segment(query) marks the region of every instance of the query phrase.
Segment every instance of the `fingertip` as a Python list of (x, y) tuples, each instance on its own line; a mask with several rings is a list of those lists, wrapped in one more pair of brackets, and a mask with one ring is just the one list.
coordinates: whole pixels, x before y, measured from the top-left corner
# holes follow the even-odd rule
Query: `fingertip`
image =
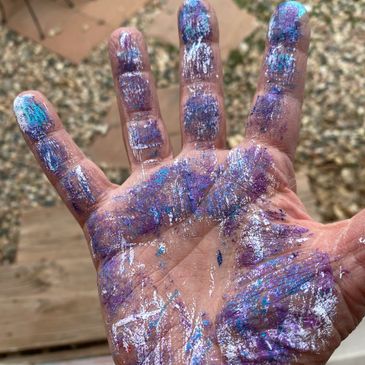
[(33, 90), (24, 91), (15, 98), (13, 104), (13, 110), (20, 128), (24, 134), (33, 140), (39, 140), (52, 130), (55, 126), (55, 119), (49, 109), (49, 103), (45, 97), (40, 92)]
[(178, 25), (180, 37), (183, 44), (187, 45), (199, 41), (217, 41), (219, 37), (216, 16), (213, 8), (207, 1), (199, 0), (185, 0), (178, 10)]
[(108, 41), (109, 47), (113, 47), (121, 45), (120, 44), (120, 39), (123, 34), (128, 34), (136, 38), (143, 38), (142, 34), (137, 28), (133, 27), (122, 27), (115, 29), (111, 34)]
[(308, 35), (309, 29), (307, 31), (309, 17), (308, 12), (305, 6), (299, 2), (295, 1), (286, 1), (279, 4), (273, 14), (270, 20), (268, 34), (268, 39), (270, 44), (276, 44), (295, 45), (304, 36)]

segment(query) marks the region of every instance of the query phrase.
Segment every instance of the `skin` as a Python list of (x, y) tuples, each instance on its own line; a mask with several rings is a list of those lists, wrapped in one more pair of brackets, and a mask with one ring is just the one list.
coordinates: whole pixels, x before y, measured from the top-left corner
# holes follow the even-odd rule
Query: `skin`
[(290, 1), (278, 7), (270, 23), (266, 52), (250, 117), (247, 122), (245, 141), (231, 152), (225, 148), (225, 117), (223, 105), (222, 72), (218, 42), (218, 26), (213, 9), (206, 1), (188, 0), (178, 12), (181, 44), (181, 121), (183, 144), (182, 152), (174, 159), (160, 112), (145, 45), (141, 33), (131, 27), (115, 30), (110, 39), (110, 54), (124, 137), (131, 166), (131, 177), (121, 186), (112, 185), (96, 165), (84, 156), (64, 129), (52, 105), (37, 91), (26, 91), (15, 99), (14, 109), (24, 137), (43, 170), (83, 229), (88, 242), (97, 274), (100, 297), (109, 342), (115, 364), (324, 364), (336, 348), (360, 322), (365, 312), (365, 230), (362, 224), (364, 211), (349, 220), (326, 225), (311, 220), (295, 192), (295, 177), (292, 163), (297, 145), (309, 42), (309, 18), (301, 4)]

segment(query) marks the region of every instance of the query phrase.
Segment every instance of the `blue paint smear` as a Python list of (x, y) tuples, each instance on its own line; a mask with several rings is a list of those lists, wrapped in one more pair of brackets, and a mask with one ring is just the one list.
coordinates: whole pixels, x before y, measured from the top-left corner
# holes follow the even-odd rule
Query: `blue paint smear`
[(269, 52), (266, 62), (268, 67), (268, 74), (270, 78), (275, 78), (277, 75), (284, 78), (286, 82), (290, 82), (295, 69), (295, 58), (292, 52), (284, 52), (286, 51), (276, 47), (272, 47)]
[(203, 3), (199, 0), (186, 0), (179, 14), (179, 29), (181, 33), (184, 44), (192, 43), (197, 41), (208, 40), (211, 34), (210, 16), (208, 12)]
[(301, 35), (300, 24), (301, 17), (306, 13), (305, 7), (301, 4), (295, 1), (288, 1), (283, 3), (282, 3), (277, 7), (276, 11), (271, 19), (269, 27), (269, 40), (271, 44), (277, 44), (281, 43), (294, 46), (298, 41)]
[(119, 62), (119, 72), (122, 73), (138, 71), (142, 70), (142, 56), (141, 52), (137, 46), (130, 33), (124, 32), (120, 35), (119, 40), (121, 51), (117, 53), (117, 57)]
[(254, 127), (260, 131), (261, 133), (265, 133), (272, 130), (276, 126), (276, 122), (280, 119), (281, 107), (283, 95), (282, 89), (275, 86), (270, 88), (266, 94), (258, 96), (258, 97), (250, 115), (251, 119), (250, 122), (250, 127)]
[(218, 250), (216, 255), (217, 259), (217, 262), (219, 266), (221, 266), (223, 262), (223, 256), (220, 250)]
[(129, 141), (132, 149), (141, 150), (161, 146), (163, 142), (161, 132), (159, 128), (157, 120), (152, 119), (147, 121), (139, 122), (131, 122), (128, 126)]
[(47, 139), (43, 139), (36, 147), (39, 157), (47, 169), (54, 174), (59, 175), (64, 169), (63, 167), (68, 157), (67, 152), (64, 147), (60, 145), (57, 141), (52, 138)]
[(219, 121), (220, 117), (219, 112), (219, 105), (217, 99), (210, 94), (198, 93), (198, 94), (191, 96), (187, 101), (184, 108), (184, 122), (185, 132), (197, 141), (212, 141), (217, 138), (219, 127)]
[(160, 245), (156, 252), (156, 256), (160, 257), (161, 256), (165, 254), (166, 252), (166, 247), (164, 245)]
[(127, 73), (120, 76), (119, 80), (119, 84), (123, 99), (128, 111), (136, 112), (141, 111), (147, 111), (151, 109), (151, 100), (152, 96), (148, 80), (144, 78), (142, 74), (138, 72), (134, 73)]

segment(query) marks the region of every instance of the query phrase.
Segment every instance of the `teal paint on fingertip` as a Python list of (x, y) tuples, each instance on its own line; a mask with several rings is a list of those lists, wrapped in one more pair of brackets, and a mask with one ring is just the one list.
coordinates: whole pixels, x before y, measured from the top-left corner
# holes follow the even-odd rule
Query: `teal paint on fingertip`
[(307, 13), (306, 8), (301, 3), (294, 1), (287, 1), (278, 5), (276, 10), (271, 18), (269, 26), (268, 38), (271, 45), (283, 44), (287, 46), (292, 46), (296, 45), (298, 41), (301, 36), (301, 23), (300, 21), (303, 15)]
[(39, 139), (46, 135), (47, 130), (53, 125), (52, 121), (49, 116), (48, 111), (45, 105), (41, 103), (36, 101), (34, 95), (30, 94), (22, 94), (17, 97), (14, 101), (13, 109), (17, 119), (19, 125), (22, 131), (34, 139)]
[(282, 4), (282, 5), (287, 6), (289, 5), (297, 9), (297, 15), (300, 19), (303, 16), (308, 12), (305, 6), (301, 3), (297, 1), (287, 1), (283, 3)]

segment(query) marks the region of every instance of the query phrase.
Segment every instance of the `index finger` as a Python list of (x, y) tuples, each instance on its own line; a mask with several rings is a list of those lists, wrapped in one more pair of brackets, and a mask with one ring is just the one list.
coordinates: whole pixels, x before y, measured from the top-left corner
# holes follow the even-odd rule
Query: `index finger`
[(108, 180), (100, 169), (82, 153), (70, 136), (65, 130), (53, 107), (43, 95), (35, 91), (29, 91), (21, 94), (14, 100), (14, 111), (20, 128), (27, 143), (50, 182), (56, 189), (63, 200), (80, 224), (84, 223), (90, 214), (101, 202), (114, 185)]

